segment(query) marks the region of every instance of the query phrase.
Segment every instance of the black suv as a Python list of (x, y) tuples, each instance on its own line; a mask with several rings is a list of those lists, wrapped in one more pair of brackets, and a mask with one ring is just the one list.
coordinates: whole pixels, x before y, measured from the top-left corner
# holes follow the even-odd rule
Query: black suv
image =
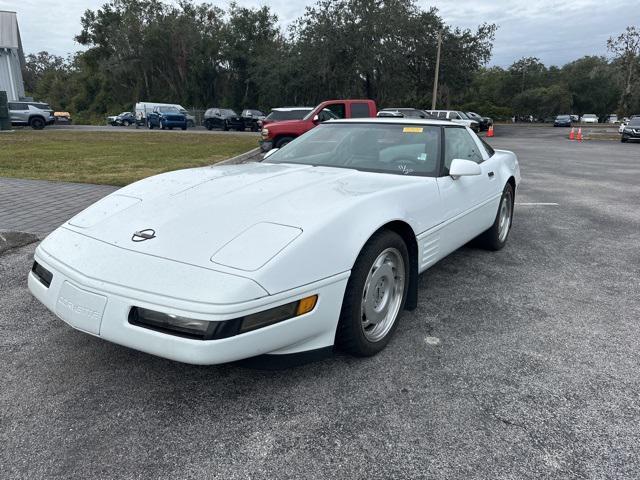
[(629, 123), (625, 126), (622, 132), (621, 141), (624, 143), (628, 141), (635, 140), (640, 140), (640, 116), (635, 116), (630, 119)]
[(265, 117), (264, 113), (258, 110), (252, 109), (246, 109), (242, 111), (241, 115), (245, 128), (248, 128), (252, 131), (258, 131), (260, 127), (259, 121), (260, 123)]
[(210, 108), (205, 112), (203, 124), (208, 130), (212, 130), (214, 128), (219, 128), (227, 131), (230, 129), (234, 129), (242, 132), (245, 128), (243, 120), (236, 112), (230, 109), (218, 108)]

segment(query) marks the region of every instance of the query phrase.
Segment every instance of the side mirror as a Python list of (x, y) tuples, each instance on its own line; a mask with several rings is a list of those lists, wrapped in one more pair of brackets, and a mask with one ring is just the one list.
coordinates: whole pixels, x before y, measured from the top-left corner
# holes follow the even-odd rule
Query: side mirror
[(318, 123), (319, 121), (319, 117), (316, 113), (316, 116), (315, 114), (312, 121), (314, 122), (312, 123)]
[(263, 158), (264, 161), (266, 159), (274, 153), (280, 149), (278, 148), (273, 148), (266, 152)]
[(451, 164), (449, 171), (450, 176), (455, 180), (459, 177), (464, 176), (472, 176), (481, 175), (481, 170), (480, 165), (473, 161), (464, 159), (454, 159)]

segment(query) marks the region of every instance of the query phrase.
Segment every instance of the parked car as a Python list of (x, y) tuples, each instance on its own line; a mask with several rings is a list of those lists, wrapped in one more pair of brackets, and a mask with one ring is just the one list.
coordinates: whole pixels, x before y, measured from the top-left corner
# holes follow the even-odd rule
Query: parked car
[[(355, 356), (372, 356), (385, 348), (395, 332), (403, 311), (417, 308), (419, 275), (476, 237), (476, 245), (495, 252), (507, 244), (513, 220), (514, 202), (521, 177), (517, 156), (507, 150), (494, 150), (467, 128), (450, 122), (410, 118), (358, 118), (357, 122), (341, 120), (326, 122), (258, 163), (209, 167), (165, 173), (136, 182), (107, 196), (66, 222), (37, 246), (27, 285), (32, 294), (60, 319), (75, 328), (114, 343), (162, 357), (194, 364), (218, 364), (266, 354), (298, 354), (317, 355), (330, 353), (335, 345)], [(485, 255), (488, 275), (496, 273), (497, 260)], [(90, 365), (101, 355), (86, 347), (76, 355), (95, 356)], [(479, 255), (471, 268), (474, 276), (482, 269)], [(455, 304), (463, 293), (454, 292), (450, 301)], [(519, 253), (516, 244), (503, 259)], [(463, 258), (456, 268), (469, 268)]]
[(484, 117), (474, 112), (465, 112), (468, 117), (472, 120), (478, 122), (480, 131), (485, 131), (489, 129), (489, 127), (493, 125), (493, 119), (490, 117)]
[(554, 121), (554, 127), (569, 127), (572, 125), (571, 116), (569, 115), (557, 115)]
[(184, 115), (187, 121), (187, 127), (195, 127), (196, 125), (195, 116), (189, 114), (185, 108), (178, 104), (174, 104), (151, 102), (138, 102), (135, 106), (134, 116), (138, 119), (138, 123), (142, 125), (147, 124), (147, 114), (153, 112), (156, 107), (174, 107), (181, 113)]
[(620, 121), (617, 115), (618, 114), (608, 114), (606, 118), (605, 123), (612, 124), (616, 124), (620, 123)]
[(640, 117), (636, 116), (635, 118), (631, 118), (628, 124), (622, 129), (621, 142), (626, 143), (624, 142), (640, 140)]
[(147, 128), (152, 129), (155, 127), (159, 127), (164, 130), (165, 129), (181, 128), (183, 130), (187, 130), (187, 117), (179, 110), (173, 106), (156, 106), (151, 113), (147, 113)]
[(123, 112), (116, 116), (108, 117), (109, 124), (113, 126), (127, 126), (132, 125), (136, 123), (136, 119), (134, 113), (130, 112)]
[(577, 123), (579, 122), (579, 116), (577, 115), (571, 114), (570, 117), (571, 117), (571, 121)]
[(425, 111), (420, 109), (410, 108), (395, 108), (389, 107), (378, 111), (377, 117), (384, 117), (407, 118), (413, 118), (432, 119), (433, 117)]
[(69, 112), (65, 112), (59, 111), (61, 112), (54, 112), (55, 123), (60, 124), (71, 124), (72, 120), (71, 116)]
[(470, 119), (465, 113), (461, 111), (445, 110), (428, 110), (427, 112), (439, 119), (446, 119), (450, 120), (455, 123), (461, 124), (470, 128), (476, 133), (480, 131), (480, 124), (478, 121)]
[(262, 129), (261, 134), (260, 146), (263, 151), (267, 151), (274, 147), (281, 148), (294, 139), (317, 126), (318, 124), (328, 120), (348, 118), (364, 118), (375, 117), (377, 113), (377, 107), (373, 100), (362, 99), (360, 100), (330, 100), (321, 103), (313, 109), (301, 120), (294, 120), (275, 122)]
[(295, 120), (302, 120), (314, 108), (310, 107), (283, 107), (272, 109), (270, 113), (262, 120), (258, 122), (258, 123), (261, 128), (271, 123), (280, 121)]
[(51, 125), (55, 123), (55, 119), (54, 112), (48, 104), (40, 102), (8, 102), (9, 117), (13, 126), (31, 126), (33, 129), (38, 130), (45, 128), (46, 125)]
[(212, 130), (214, 128), (218, 128), (227, 131), (231, 129), (242, 131), (246, 128), (242, 118), (234, 110), (222, 108), (210, 108), (205, 111), (203, 124), (208, 130)]
[(252, 131), (258, 131), (262, 126), (258, 123), (266, 118), (265, 117), (264, 113), (258, 110), (252, 109), (246, 109), (242, 111), (241, 116), (243, 123), (245, 129), (248, 128)]
[(581, 124), (582, 123), (589, 124), (596, 124), (598, 123), (598, 119), (597, 115), (593, 114), (584, 114), (580, 119)]

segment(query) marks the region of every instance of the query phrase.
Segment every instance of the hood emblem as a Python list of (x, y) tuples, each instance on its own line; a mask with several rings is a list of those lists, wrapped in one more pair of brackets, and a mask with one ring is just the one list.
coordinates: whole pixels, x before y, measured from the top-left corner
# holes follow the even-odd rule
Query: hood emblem
[(140, 242), (152, 239), (156, 237), (155, 232), (155, 230), (151, 229), (144, 229), (146, 230), (137, 231), (133, 233), (131, 240), (135, 242)]

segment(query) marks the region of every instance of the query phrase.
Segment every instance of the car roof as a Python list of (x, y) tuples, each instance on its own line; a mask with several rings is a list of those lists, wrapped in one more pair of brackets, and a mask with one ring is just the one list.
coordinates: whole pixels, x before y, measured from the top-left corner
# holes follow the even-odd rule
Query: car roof
[(369, 117), (365, 118), (357, 118), (347, 119), (331, 120), (327, 122), (332, 124), (337, 123), (359, 123), (388, 124), (415, 124), (424, 125), (447, 126), (462, 126), (446, 120), (411, 118), (379, 117)]
[(315, 107), (279, 107), (277, 108), (272, 108), (272, 111), (286, 111), (305, 110), (311, 110)]

